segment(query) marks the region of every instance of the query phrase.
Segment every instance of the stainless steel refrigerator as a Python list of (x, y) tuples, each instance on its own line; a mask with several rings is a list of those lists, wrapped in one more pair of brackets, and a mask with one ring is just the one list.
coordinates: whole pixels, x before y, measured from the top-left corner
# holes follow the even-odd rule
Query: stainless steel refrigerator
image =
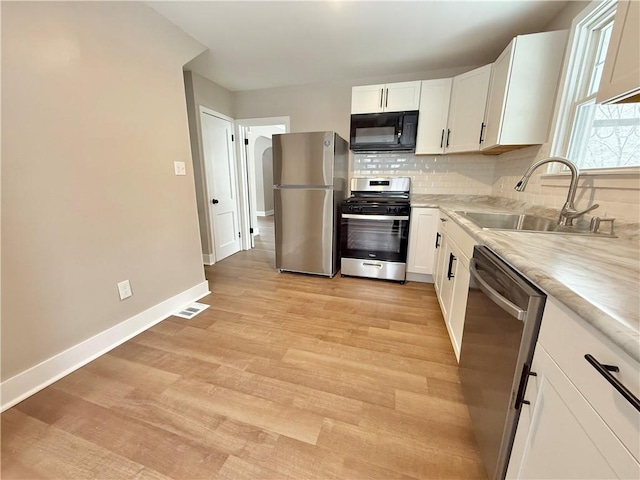
[(347, 193), (348, 143), (334, 132), (293, 133), (273, 135), (273, 157), (276, 266), (277, 270), (323, 275), (331, 277), (338, 271), (340, 258), (339, 250), (340, 206)]

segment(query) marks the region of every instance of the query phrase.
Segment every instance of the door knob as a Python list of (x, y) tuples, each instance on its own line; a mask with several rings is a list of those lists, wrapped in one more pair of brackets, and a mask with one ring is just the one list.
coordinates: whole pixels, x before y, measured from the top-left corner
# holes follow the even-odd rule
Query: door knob
[(214, 205), (219, 203), (219, 200), (215, 199), (212, 199), (212, 204), (214, 204)]

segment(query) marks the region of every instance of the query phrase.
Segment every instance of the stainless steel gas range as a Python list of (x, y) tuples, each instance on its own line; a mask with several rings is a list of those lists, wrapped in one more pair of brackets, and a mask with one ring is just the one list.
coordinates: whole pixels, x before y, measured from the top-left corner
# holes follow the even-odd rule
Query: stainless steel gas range
[(406, 276), (406, 262), (409, 230), (410, 208), (410, 177), (397, 177), (395, 178), (352, 178), (350, 184), (352, 196), (342, 202), (341, 239), (341, 275), (391, 280), (404, 283)]

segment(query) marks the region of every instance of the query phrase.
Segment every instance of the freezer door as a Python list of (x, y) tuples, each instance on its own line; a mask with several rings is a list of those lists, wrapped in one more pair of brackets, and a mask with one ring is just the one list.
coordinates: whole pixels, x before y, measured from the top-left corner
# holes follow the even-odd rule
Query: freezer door
[(335, 132), (312, 132), (310, 133), (293, 133), (272, 135), (273, 147), (273, 172), (275, 185), (322, 186), (333, 186), (334, 146), (335, 138)]
[(333, 190), (329, 188), (275, 188), (274, 193), (275, 225), (276, 269), (283, 270), (332, 276), (335, 272), (332, 267), (333, 263)]

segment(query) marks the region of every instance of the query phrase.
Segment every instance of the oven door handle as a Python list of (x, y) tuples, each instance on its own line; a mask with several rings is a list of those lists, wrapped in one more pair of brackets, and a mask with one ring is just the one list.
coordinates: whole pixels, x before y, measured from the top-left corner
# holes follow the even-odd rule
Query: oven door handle
[(342, 218), (349, 219), (356, 219), (379, 220), (409, 220), (409, 216), (391, 215), (369, 215), (363, 214), (365, 215), (355, 214), (342, 214)]
[(523, 310), (501, 295), (488, 284), (479, 274), (476, 267), (476, 259), (471, 259), (469, 267), (470, 274), (476, 281), (481, 290), (498, 306), (512, 316), (520, 320), (524, 320), (528, 314), (527, 310)]

